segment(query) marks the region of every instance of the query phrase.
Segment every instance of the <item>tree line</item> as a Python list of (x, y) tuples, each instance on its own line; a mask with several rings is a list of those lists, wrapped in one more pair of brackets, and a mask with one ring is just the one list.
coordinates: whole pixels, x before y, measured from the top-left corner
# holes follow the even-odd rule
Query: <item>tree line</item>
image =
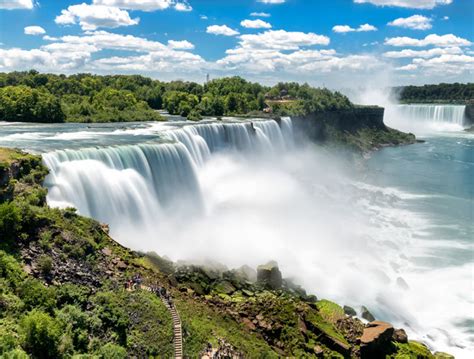
[(114, 75), (104, 76), (88, 74), (63, 75), (45, 74), (32, 70), (25, 72), (0, 73), (0, 121), (51, 122), (104, 122), (158, 120), (163, 119), (156, 110), (165, 110), (173, 115), (180, 115), (189, 119), (198, 120), (205, 116), (244, 115), (266, 111), (281, 115), (303, 114), (315, 111), (346, 109), (353, 106), (347, 97), (337, 92), (296, 83), (279, 83), (275, 86), (269, 87), (247, 81), (239, 77), (231, 77), (216, 79), (202, 85), (194, 82), (180, 81), (164, 82), (138, 75)]
[(466, 103), (474, 101), (474, 83), (450, 83), (452, 84), (444, 83), (436, 84), (418, 86), (411, 86), (397, 87), (393, 88), (393, 92), (400, 102), (409, 103), (457, 103)]

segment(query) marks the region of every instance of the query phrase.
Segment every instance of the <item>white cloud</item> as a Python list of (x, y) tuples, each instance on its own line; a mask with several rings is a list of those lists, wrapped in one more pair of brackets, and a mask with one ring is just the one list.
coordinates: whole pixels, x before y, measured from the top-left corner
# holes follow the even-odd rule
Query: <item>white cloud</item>
[(52, 37), (48, 35), (44, 35), (42, 39), (46, 41), (59, 41), (60, 39), (56, 37)]
[(33, 9), (34, 5), (34, 4), (33, 0), (2, 0), (0, 3), (0, 9), (12, 10), (19, 9)]
[(369, 3), (378, 6), (388, 6), (408, 8), (421, 9), (432, 9), (439, 5), (446, 5), (451, 4), (453, 0), (354, 0), (355, 3)]
[(412, 63), (398, 68), (396, 70), (405, 71), (420, 71), (426, 76), (435, 76), (442, 72), (446, 76), (460, 75), (474, 71), (474, 57), (461, 54), (444, 54), (440, 56), (427, 59), (421, 58), (417, 58), (413, 59)]
[(233, 29), (232, 29), (226, 25), (210, 25), (212, 26), (208, 26), (206, 32), (210, 34), (228, 36), (235, 36), (239, 34), (239, 32)]
[(425, 30), (433, 28), (431, 24), (431, 19), (422, 15), (415, 15), (405, 18), (398, 18), (388, 23), (389, 26), (392, 26), (412, 29), (419, 30)]
[(43, 27), (37, 26), (28, 26), (24, 28), (24, 33), (27, 35), (42, 35), (46, 33), (46, 32)]
[(204, 15), (200, 15), (200, 19), (204, 20), (208, 20), (208, 16)]
[(443, 47), (464, 46), (470, 46), (471, 42), (463, 38), (458, 37), (452, 34), (440, 35), (435, 34), (431, 34), (422, 39), (416, 39), (408, 37), (401, 37), (389, 38), (385, 39), (385, 44), (398, 47), (406, 46), (423, 47), (432, 45), (433, 46)]
[(93, 0), (93, 4), (98, 5), (102, 5), (121, 8), (121, 9), (136, 10), (147, 11), (147, 12), (159, 10), (163, 10), (169, 8), (173, 4), (173, 0)]
[(260, 19), (253, 20), (249, 20), (248, 19), (241, 21), (240, 25), (243, 26), (241, 27), (256, 29), (263, 28), (268, 29), (272, 27), (272, 25), (271, 24)]
[(443, 18), (442, 19), (446, 21), (449, 20), (449, 16), (443, 16)]
[(272, 16), (268, 13), (264, 12), (253, 12), (249, 15), (255, 17), (269, 17)]
[(286, 0), (257, 0), (258, 2), (266, 4), (281, 4), (286, 2)]
[(353, 28), (348, 25), (337, 25), (332, 28), (333, 31), (337, 33), (359, 32), (377, 31), (377, 29), (375, 26), (368, 24), (362, 24), (357, 28)]
[[(55, 42), (45, 45), (38, 49), (27, 50), (17, 49), (0, 50), (0, 70), (5, 71), (17, 69), (24, 69), (35, 68), (39, 70), (51, 72), (77, 72), (81, 71), (92, 72), (136, 72), (151, 73), (151, 72), (172, 74), (179, 73), (196, 72), (206, 63), (201, 57), (186, 50), (191, 48), (192, 44), (186, 41), (170, 41), (167, 46), (159, 42), (129, 35), (123, 35), (111, 33), (104, 31), (92, 31), (80, 36), (64, 36), (59, 39), (50, 38)], [(101, 58), (96, 58), (105, 50), (125, 50), (138, 53), (133, 56)]]
[(405, 49), (398, 51), (393, 51), (386, 52), (382, 55), (389, 58), (416, 58), (414, 57), (423, 58), (429, 58), (446, 54), (461, 54), (464, 52), (458, 47), (449, 47), (445, 48), (434, 48), (427, 50), (419, 50)]
[(323, 45), (328, 45), (331, 40), (327, 37), (322, 35), (318, 35), (314, 33), (292, 32), (288, 32), (284, 30), (270, 30), (257, 34), (245, 34), (240, 36), (240, 46), (244, 48), (261, 49), (292, 50), (294, 50), (304, 46)]
[(193, 8), (186, 2), (177, 2), (174, 6), (175, 10), (179, 11), (186, 12), (192, 11)]
[(179, 41), (173, 40), (169, 40), (168, 43), (168, 47), (172, 48), (170, 49), (185, 50), (191, 50), (195, 48), (194, 44), (186, 40)]
[(69, 6), (66, 10), (62, 10), (61, 14), (54, 19), (57, 24), (66, 25), (79, 23), (83, 30), (95, 30), (100, 27), (117, 28), (115, 27), (135, 25), (139, 23), (139, 18), (131, 19), (128, 12), (115, 7), (111, 7), (102, 5), (90, 5), (83, 3), (82, 4)]

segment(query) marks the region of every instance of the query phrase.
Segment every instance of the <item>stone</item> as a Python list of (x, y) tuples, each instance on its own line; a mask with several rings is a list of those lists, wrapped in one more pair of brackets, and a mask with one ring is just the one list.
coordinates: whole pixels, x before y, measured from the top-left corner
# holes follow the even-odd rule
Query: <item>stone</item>
[(375, 318), (365, 306), (362, 306), (361, 310), (362, 312), (361, 314), (362, 318), (366, 319), (367, 321), (371, 322), (375, 321)]
[(231, 294), (236, 291), (236, 289), (230, 282), (226, 281), (220, 281), (214, 288), (216, 292), (226, 294), (228, 295)]
[(351, 307), (346, 305), (344, 305), (343, 309), (345, 314), (350, 316), (352, 317), (357, 315), (356, 311)]
[(368, 358), (383, 357), (383, 355), (390, 350), (390, 345), (394, 331), (393, 326), (389, 323), (384, 322), (380, 321), (372, 321), (366, 326), (360, 339), (361, 358)]
[(255, 330), (256, 328), (255, 324), (249, 319), (248, 318), (244, 318), (243, 317), (242, 322), (249, 330)]
[(125, 270), (127, 268), (127, 264), (124, 262), (120, 260), (119, 260), (116, 265), (119, 270)]
[(254, 269), (247, 265), (243, 265), (234, 271), (237, 276), (239, 276), (252, 283), (255, 283), (257, 279), (257, 273)]
[(104, 248), (100, 251), (106, 256), (110, 256), (112, 253), (111, 249), (107, 247)]
[(278, 265), (275, 261), (271, 261), (265, 265), (258, 266), (257, 271), (257, 283), (262, 284), (272, 289), (276, 290), (281, 288), (282, 284), (282, 275), (278, 267)]
[(404, 329), (396, 329), (394, 331), (392, 339), (396, 342), (403, 343), (408, 343), (408, 337)]
[(318, 357), (323, 357), (324, 354), (324, 350), (318, 345), (317, 345), (313, 348), (314, 354)]
[(301, 333), (305, 335), (306, 335), (307, 331), (307, 327), (304, 321), (299, 317), (298, 320), (298, 328)]

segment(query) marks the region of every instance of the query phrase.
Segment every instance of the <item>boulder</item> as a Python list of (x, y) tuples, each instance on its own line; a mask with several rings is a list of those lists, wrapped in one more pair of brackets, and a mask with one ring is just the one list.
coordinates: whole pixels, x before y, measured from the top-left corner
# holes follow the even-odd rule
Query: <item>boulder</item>
[(244, 265), (234, 270), (234, 272), (237, 276), (242, 278), (248, 281), (253, 283), (257, 281), (257, 275), (256, 270), (247, 265)]
[(361, 314), (362, 318), (366, 319), (367, 321), (371, 322), (375, 321), (375, 318), (365, 306), (362, 306), (361, 310)]
[(361, 358), (368, 358), (383, 357), (384, 354), (390, 351), (392, 337), (394, 333), (394, 329), (392, 325), (388, 323), (380, 321), (374, 321), (367, 324), (360, 339)]
[(434, 354), (434, 358), (437, 359), (455, 359), (455, 357), (447, 353), (441, 352), (435, 352)]
[(315, 355), (319, 358), (324, 356), (324, 350), (320, 347), (322, 346), (316, 345), (313, 349)]
[(227, 295), (231, 294), (236, 291), (236, 289), (230, 282), (226, 281), (220, 281), (214, 288), (215, 291), (219, 293), (227, 294)]
[(257, 283), (262, 284), (265, 286), (275, 290), (281, 288), (282, 284), (282, 275), (278, 267), (278, 265), (275, 261), (271, 261), (265, 265), (258, 266), (257, 271)]
[(396, 329), (395, 331), (394, 329), (393, 338), (392, 336), (393, 341), (401, 343), (408, 343), (408, 337), (404, 329)]
[(253, 324), (251, 320), (247, 318), (243, 318), (242, 321), (243, 324), (250, 330), (255, 330), (256, 328), (255, 324), (254, 323)]
[(345, 314), (350, 316), (353, 317), (351, 316), (356, 316), (357, 314), (355, 310), (351, 307), (346, 305), (344, 305), (343, 309)]

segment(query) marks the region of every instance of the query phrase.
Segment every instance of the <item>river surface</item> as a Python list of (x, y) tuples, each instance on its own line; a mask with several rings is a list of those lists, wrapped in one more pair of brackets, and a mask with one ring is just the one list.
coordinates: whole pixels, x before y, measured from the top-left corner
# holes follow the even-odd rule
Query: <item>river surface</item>
[[(138, 250), (152, 250), (176, 260), (181, 259), (207, 263), (215, 261), (234, 267), (246, 264), (255, 266), (271, 259), (277, 260), (285, 276), (293, 277), (312, 293), (355, 307), (358, 312), (363, 304), (378, 318), (407, 329), (410, 337), (422, 340), (435, 350), (447, 351), (461, 358), (471, 358), (474, 350), (473, 248), (474, 136), (463, 131), (458, 108), (443, 109), (399, 107), (387, 111), (386, 121), (390, 126), (413, 131), (426, 142), (404, 147), (387, 148), (375, 153), (361, 166), (355, 166), (348, 158), (308, 143), (293, 143), (291, 118), (284, 119), (281, 125), (269, 120), (209, 122), (198, 125), (188, 123), (68, 124), (42, 125), (13, 123), (0, 125), (0, 146), (18, 147), (41, 154), (50, 170), (46, 183), (49, 189), (48, 202), (53, 206), (75, 206), (80, 213), (110, 224), (112, 235), (123, 244)], [(437, 114), (431, 121), (429, 113)]]

